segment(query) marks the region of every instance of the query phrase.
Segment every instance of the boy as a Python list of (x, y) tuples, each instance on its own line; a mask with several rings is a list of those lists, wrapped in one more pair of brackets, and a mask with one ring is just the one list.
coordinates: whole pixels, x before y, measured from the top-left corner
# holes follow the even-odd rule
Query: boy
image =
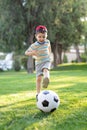
[[(37, 41), (31, 45), (28, 49), (27, 51), (26, 49), (25, 55), (29, 56), (33, 56), (35, 57), (35, 61), (36, 75), (36, 84), (37, 96), (40, 92), (41, 86), (41, 81), (42, 83), (43, 88), (47, 88), (47, 87), (49, 83), (49, 77), (50, 79), (49, 75), (49, 71), (51, 63), (50, 62), (50, 57), (51, 49), (50, 42), (47, 38), (47, 28), (44, 26), (40, 25), (36, 27), (36, 30), (35, 37)], [(42, 80), (42, 75), (43, 77), (43, 83)]]

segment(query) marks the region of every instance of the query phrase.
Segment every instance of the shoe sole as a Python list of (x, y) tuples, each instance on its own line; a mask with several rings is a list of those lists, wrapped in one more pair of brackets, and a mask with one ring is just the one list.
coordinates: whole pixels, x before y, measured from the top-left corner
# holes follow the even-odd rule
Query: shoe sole
[(49, 79), (48, 78), (44, 78), (43, 81), (42, 86), (44, 87), (42, 88), (47, 88), (49, 83)]

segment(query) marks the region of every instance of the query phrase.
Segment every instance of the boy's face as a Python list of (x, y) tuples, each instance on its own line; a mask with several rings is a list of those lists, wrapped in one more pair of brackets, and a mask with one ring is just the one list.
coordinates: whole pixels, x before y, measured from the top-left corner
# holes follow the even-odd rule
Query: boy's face
[(44, 42), (45, 41), (47, 37), (47, 33), (37, 33), (35, 36), (38, 42)]

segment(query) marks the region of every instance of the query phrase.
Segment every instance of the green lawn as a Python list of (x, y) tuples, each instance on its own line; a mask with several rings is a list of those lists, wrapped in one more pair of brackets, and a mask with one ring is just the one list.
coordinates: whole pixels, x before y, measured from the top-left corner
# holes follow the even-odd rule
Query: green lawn
[(58, 109), (52, 113), (44, 113), (37, 109), (36, 105), (36, 101), (35, 97), (36, 93), (35, 84), (35, 73), (31, 75), (27, 74), (27, 72), (0, 72), (0, 130), (87, 130), (87, 64), (73, 64), (69, 65), (62, 65), (58, 67), (53, 70), (51, 70), (51, 82), (48, 88), (49, 90), (53, 90), (54, 91), (59, 95), (60, 99), (60, 105)]

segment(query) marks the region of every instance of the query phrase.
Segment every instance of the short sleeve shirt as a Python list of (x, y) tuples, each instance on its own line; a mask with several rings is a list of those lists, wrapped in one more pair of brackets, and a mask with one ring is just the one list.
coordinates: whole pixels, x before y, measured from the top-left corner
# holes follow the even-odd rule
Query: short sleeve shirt
[(47, 40), (42, 44), (41, 44), (37, 41), (31, 45), (28, 49), (28, 51), (36, 50), (37, 52), (37, 56), (35, 58), (35, 65), (42, 63), (47, 61), (50, 62), (50, 51), (49, 53), (50, 42), (51, 41)]

